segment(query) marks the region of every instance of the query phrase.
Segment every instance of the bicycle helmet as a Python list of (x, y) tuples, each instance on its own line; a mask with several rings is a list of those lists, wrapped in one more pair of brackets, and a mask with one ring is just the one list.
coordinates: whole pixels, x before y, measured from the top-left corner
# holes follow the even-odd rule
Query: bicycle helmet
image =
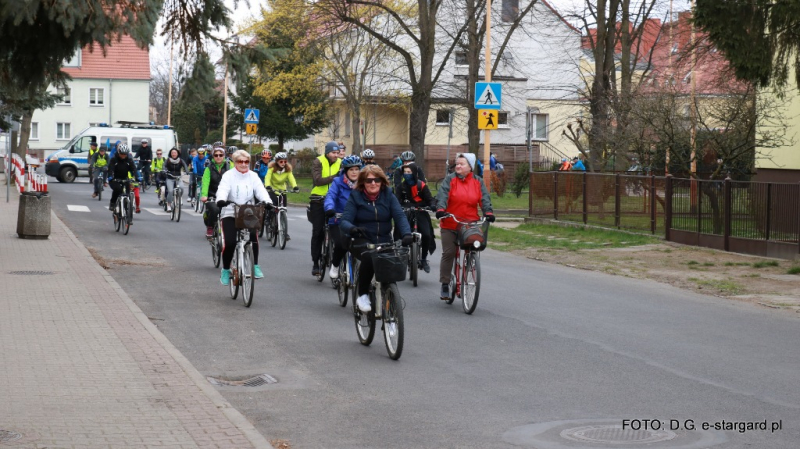
[(130, 150), (127, 144), (121, 143), (117, 146), (117, 152), (120, 154), (129, 154)]
[[(233, 154), (234, 152), (238, 151), (238, 147), (234, 146), (229, 146), (226, 151), (226, 154), (229, 155)], [(222, 146), (221, 144), (220, 147)]]
[(369, 149), (365, 149), (361, 154), (361, 158), (366, 159), (373, 159), (375, 156), (375, 154), (373, 150)]
[(355, 155), (351, 155), (344, 158), (341, 162), (341, 167), (346, 170), (352, 167), (362, 167), (363, 163), (360, 157)]
[(201, 147), (197, 149), (198, 153), (200, 153), (205, 154), (206, 150), (206, 148), (202, 146)]
[(402, 153), (400, 157), (403, 162), (411, 162), (415, 161), (416, 155), (412, 152), (410, 151), (406, 151)]
[(261, 154), (262, 158), (263, 156), (267, 156), (271, 158), (272, 158), (272, 152), (268, 149), (264, 149)]
[(224, 146), (223, 142), (219, 141), (217, 141), (213, 143), (214, 148), (215, 147), (224, 147)]
[(287, 160), (288, 158), (288, 156), (286, 152), (278, 152), (277, 154), (276, 152), (274, 159), (276, 162), (280, 160)]

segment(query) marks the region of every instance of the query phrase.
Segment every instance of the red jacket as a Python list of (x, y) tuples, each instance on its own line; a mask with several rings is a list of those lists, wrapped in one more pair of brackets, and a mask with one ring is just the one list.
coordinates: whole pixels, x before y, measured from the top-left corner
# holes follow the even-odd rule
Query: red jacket
[[(460, 179), (454, 174), (449, 175), (442, 183), (437, 196), (437, 209), (445, 211), (453, 215), (461, 221), (476, 221), (480, 219), (478, 208), (482, 210), (484, 214), (492, 214), (492, 208), (489, 194), (481, 178), (475, 176), (470, 172), (464, 179)], [(442, 229), (456, 230), (457, 224), (452, 218), (446, 218), (439, 223)]]

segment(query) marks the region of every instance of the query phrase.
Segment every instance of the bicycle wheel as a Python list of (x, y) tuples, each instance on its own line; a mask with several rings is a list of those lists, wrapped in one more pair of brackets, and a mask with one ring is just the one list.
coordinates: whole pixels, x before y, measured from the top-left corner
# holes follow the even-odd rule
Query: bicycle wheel
[(468, 314), (472, 314), (477, 306), (480, 290), (480, 275), (481, 277), (479, 254), (475, 252), (469, 252), (465, 258), (463, 270), (461, 295), (464, 312)]
[(166, 195), (164, 193), (166, 188), (162, 186), (159, 190), (159, 199), (163, 201), (163, 210), (167, 212), (168, 204), (166, 199)]
[(98, 201), (101, 201), (102, 199), (102, 190), (103, 192), (102, 186), (98, 191)]
[(287, 212), (282, 209), (279, 213), (279, 217), (280, 223), (278, 240), (279, 238), (279, 246), (281, 250), (285, 249), (286, 245), (286, 238), (288, 231), (288, 225)]
[(175, 205), (173, 211), (174, 214), (176, 214), (176, 222), (179, 222), (181, 217), (182, 203), (182, 191), (180, 190), (176, 190)]
[(390, 358), (394, 360), (398, 360), (402, 354), (404, 338), (404, 330), (403, 307), (402, 302), (397, 285), (391, 282), (387, 287), (383, 295), (382, 300), (384, 304), (383, 321), (382, 325), (385, 344)]
[(276, 247), (278, 240), (278, 226), (277, 213), (273, 212), (270, 218), (270, 228), (268, 231), (270, 234), (271, 247)]
[(119, 212), (121, 207), (120, 200), (118, 199), (115, 205), (114, 210), (112, 214), (114, 220), (115, 232), (119, 232), (121, 228), (121, 221)]
[(457, 276), (459, 273), (457, 260), (458, 262), (459, 254), (457, 251), (451, 272), (451, 278), (449, 286), (450, 294), (449, 299), (445, 301), (449, 305), (453, 303), (457, 295), (458, 282), (457, 281)]
[(254, 256), (252, 247), (249, 243), (245, 248), (242, 267), (240, 271), (240, 275), (242, 290), (242, 297), (245, 307), (251, 307), (254, 291), (254, 281), (255, 277), (254, 272)]
[[(367, 313), (362, 313), (358, 308), (354, 297), (352, 303), (354, 311), (355, 322), (358, 338), (362, 345), (369, 346), (373, 340), (374, 336), (376, 319), (375, 317), (374, 310)], [(370, 298), (374, 299), (374, 295), (370, 294)]]
[(348, 300), (349, 286), (346, 284), (349, 279), (349, 274), (347, 270), (347, 257), (344, 257), (342, 261), (339, 266), (339, 281), (337, 284), (337, 291), (339, 300), (339, 304), (341, 307), (345, 307)]
[[(328, 244), (327, 255), (328, 261), (327, 265), (330, 266), (332, 265), (332, 260), (334, 249), (334, 243), (333, 239), (329, 239)], [(340, 275), (337, 279), (329, 278), (332, 284), (332, 288), (337, 289), (342, 279)]]
[(212, 258), (215, 268), (217, 268), (220, 266), (221, 258), (221, 239), (218, 231), (215, 227), (211, 242)]
[(231, 263), (231, 273), (230, 277), (229, 288), (231, 299), (235, 300), (237, 297), (239, 289), (239, 270), (237, 264), (237, 260), (239, 256), (239, 252), (238, 247)]
[(129, 225), (132, 224), (134, 214), (135, 196), (133, 192), (132, 192), (128, 195), (127, 208), (127, 222)]
[(415, 288), (418, 284), (418, 270), (419, 266), (418, 263), (420, 247), (420, 243), (415, 241), (411, 246), (409, 265), (410, 275), (410, 279), (412, 282)]

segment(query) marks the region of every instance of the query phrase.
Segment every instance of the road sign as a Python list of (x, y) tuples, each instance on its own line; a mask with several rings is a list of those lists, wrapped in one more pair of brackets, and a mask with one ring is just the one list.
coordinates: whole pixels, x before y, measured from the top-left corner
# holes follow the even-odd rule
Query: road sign
[(256, 124), (259, 122), (260, 116), (260, 111), (257, 109), (245, 109), (244, 122), (247, 124)]
[(246, 126), (246, 134), (250, 135), (254, 135), (257, 134), (257, 127), (258, 125), (254, 123), (247, 123)]
[(478, 129), (487, 130), (494, 130), (498, 129), (498, 113), (493, 110), (478, 110)]
[(500, 110), (502, 102), (502, 87), (501, 83), (487, 82), (476, 82), (475, 89), (475, 101), (474, 106), (476, 109), (491, 110)]

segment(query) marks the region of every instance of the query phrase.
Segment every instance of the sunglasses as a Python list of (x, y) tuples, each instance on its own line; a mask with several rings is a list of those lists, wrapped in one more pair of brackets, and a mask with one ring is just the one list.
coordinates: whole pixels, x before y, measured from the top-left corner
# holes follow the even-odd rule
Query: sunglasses
[(366, 183), (364, 184), (375, 184), (380, 183), (383, 181), (379, 178), (365, 178), (364, 182)]
[(239, 164), (249, 164), (250, 162), (250, 160), (240, 160), (236, 162)]
[(224, 157), (224, 154), (220, 153), (216, 154), (214, 154), (213, 157)]

